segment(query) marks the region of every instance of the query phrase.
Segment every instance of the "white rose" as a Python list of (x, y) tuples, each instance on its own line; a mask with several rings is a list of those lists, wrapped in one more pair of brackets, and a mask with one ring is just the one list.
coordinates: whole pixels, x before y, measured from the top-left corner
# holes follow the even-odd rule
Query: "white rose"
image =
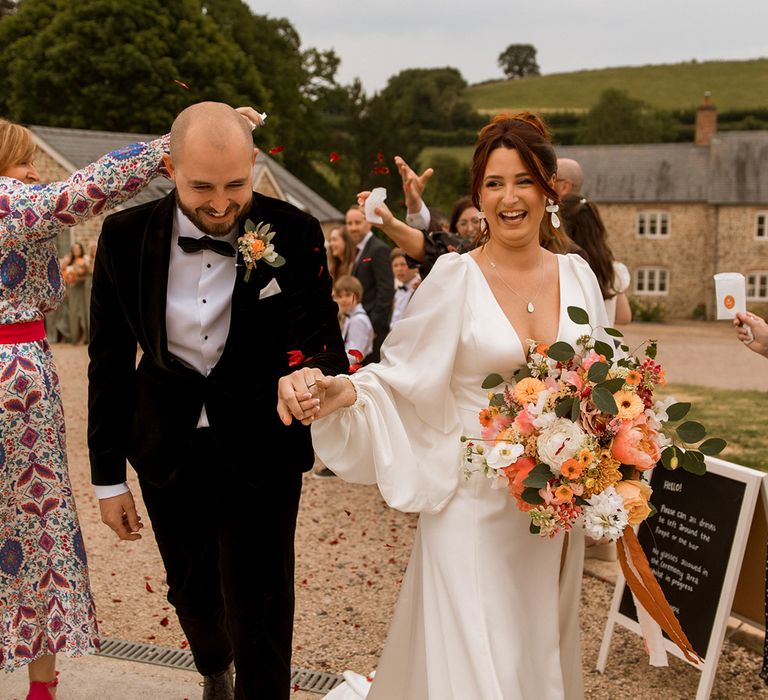
[(581, 447), (585, 434), (580, 427), (570, 420), (565, 418), (558, 418), (548, 426), (544, 428), (537, 439), (537, 448), (540, 461), (546, 463), (554, 474), (559, 474), (562, 463), (576, 454)]
[(524, 452), (524, 445), (503, 442), (499, 442), (490, 450), (486, 456), (486, 461), (489, 467), (496, 469), (503, 469), (516, 461)]

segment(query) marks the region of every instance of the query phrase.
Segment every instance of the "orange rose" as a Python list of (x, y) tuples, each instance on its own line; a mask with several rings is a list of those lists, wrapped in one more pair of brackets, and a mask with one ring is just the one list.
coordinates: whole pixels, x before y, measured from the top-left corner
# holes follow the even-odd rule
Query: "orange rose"
[(634, 526), (645, 520), (651, 512), (648, 502), (651, 496), (652, 490), (650, 486), (643, 481), (633, 480), (622, 480), (614, 485), (615, 490), (622, 498), (624, 502), (624, 508), (628, 511), (629, 525)]

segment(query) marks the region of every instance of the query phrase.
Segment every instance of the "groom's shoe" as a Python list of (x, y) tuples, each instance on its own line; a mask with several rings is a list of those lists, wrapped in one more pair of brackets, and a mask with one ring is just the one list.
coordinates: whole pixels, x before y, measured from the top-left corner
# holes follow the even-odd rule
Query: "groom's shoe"
[(234, 700), (233, 666), (231, 664), (225, 671), (212, 675), (203, 677), (203, 693), (202, 700)]

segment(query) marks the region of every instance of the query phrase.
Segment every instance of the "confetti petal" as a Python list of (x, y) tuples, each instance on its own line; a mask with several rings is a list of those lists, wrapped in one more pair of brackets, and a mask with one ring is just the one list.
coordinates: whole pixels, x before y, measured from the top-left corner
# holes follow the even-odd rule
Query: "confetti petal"
[(304, 353), (300, 350), (292, 350), (288, 352), (288, 363), (289, 367), (295, 366), (302, 363), (305, 359)]
[(278, 154), (284, 150), (284, 146), (280, 145), (281, 146), (276, 146), (270, 149), (269, 150), (269, 154), (272, 155)]
[(174, 79), (174, 82), (180, 86), (188, 90), (190, 89), (188, 85), (185, 84), (185, 83), (178, 80)]
[(169, 621), (170, 622), (168, 617), (164, 617), (160, 622), (159, 624), (164, 627), (166, 627), (169, 625)]
[(331, 163), (335, 163), (339, 161), (340, 157), (340, 156), (337, 152), (333, 151), (329, 154), (329, 162)]
[(147, 592), (151, 593), (155, 592), (154, 591), (152, 587), (148, 581), (144, 583), (146, 584), (145, 585)]

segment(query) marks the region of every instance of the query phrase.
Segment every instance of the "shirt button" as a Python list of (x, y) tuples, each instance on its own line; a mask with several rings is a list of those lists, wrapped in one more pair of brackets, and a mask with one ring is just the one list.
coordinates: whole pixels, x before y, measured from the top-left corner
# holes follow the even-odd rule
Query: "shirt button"
[(210, 336), (206, 335), (204, 336), (204, 340), (208, 340), (208, 337)]
[(211, 264), (209, 262), (207, 265), (207, 268), (211, 268)]

